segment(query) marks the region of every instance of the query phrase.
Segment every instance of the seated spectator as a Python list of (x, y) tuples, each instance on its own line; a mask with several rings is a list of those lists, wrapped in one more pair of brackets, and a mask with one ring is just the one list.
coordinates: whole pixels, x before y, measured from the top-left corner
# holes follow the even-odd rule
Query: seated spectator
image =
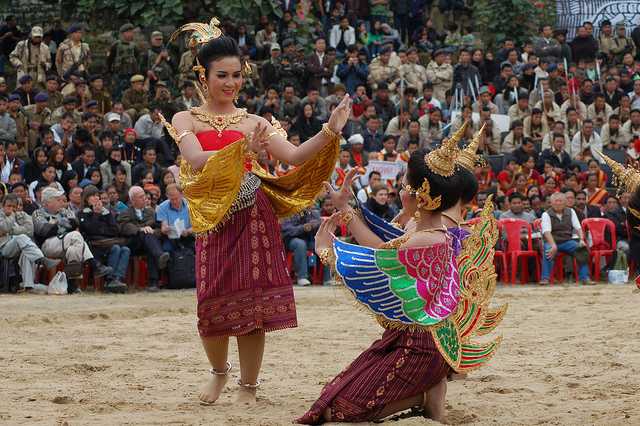
[(378, 216), (387, 221), (391, 222), (398, 212), (394, 207), (389, 204), (389, 188), (383, 184), (376, 184), (372, 189), (369, 197), (366, 203), (367, 208)]
[(19, 263), (22, 279), (21, 288), (30, 289), (34, 287), (35, 271), (40, 263), (47, 269), (54, 268), (60, 261), (46, 258), (38, 247), (31, 238), (34, 230), (32, 219), (26, 212), (17, 210), (20, 200), (16, 194), (6, 194), (2, 200), (2, 208), (0, 211), (0, 253), (3, 257), (12, 259), (19, 256), (18, 264)]
[(479, 128), (486, 124), (486, 126), (480, 138), (479, 151), (486, 154), (492, 155), (500, 153), (501, 137), (501, 133), (495, 121), (492, 119), (490, 110), (487, 108), (482, 108), (480, 112), (480, 121), (478, 124)]
[(100, 169), (104, 187), (110, 185), (114, 182), (116, 169), (120, 167), (124, 169), (126, 174), (126, 184), (130, 186), (131, 184), (131, 165), (127, 162), (122, 160), (122, 149), (120, 146), (116, 146), (110, 151), (108, 159), (101, 164), (100, 165)]
[(149, 112), (148, 93), (144, 86), (144, 76), (137, 74), (130, 78), (131, 86), (122, 93), (122, 104), (128, 116), (135, 120)]
[(164, 137), (164, 127), (160, 121), (160, 114), (162, 110), (158, 104), (151, 104), (149, 113), (143, 115), (136, 121), (135, 128), (136, 135), (139, 140), (139, 144), (143, 147), (153, 147), (156, 153), (160, 157), (158, 161), (162, 164), (171, 164), (173, 160), (173, 155)]
[(421, 132), (420, 123), (415, 120), (411, 120), (408, 127), (408, 131), (401, 136), (398, 141), (398, 150), (402, 152), (407, 150), (410, 144), (416, 144), (419, 149), (426, 149), (430, 148), (430, 140), (424, 136)]
[(0, 170), (0, 175), (2, 182), (6, 183), (9, 181), (9, 177), (13, 174), (22, 174), (25, 162), (21, 159), (16, 156), (18, 151), (17, 142), (15, 141), (7, 141), (4, 147), (5, 155), (3, 166)]
[(23, 182), (19, 182), (11, 186), (11, 193), (15, 194), (18, 198), (21, 209), (21, 211), (24, 211), (27, 215), (31, 216), (35, 210), (36, 210), (40, 207), (28, 196), (28, 189), (27, 185)]
[(525, 137), (533, 141), (533, 143), (541, 146), (544, 135), (548, 133), (549, 130), (546, 119), (543, 118), (542, 110), (534, 107), (530, 116), (525, 118), (523, 122), (523, 132)]
[(147, 200), (143, 189), (139, 186), (132, 186), (129, 191), (130, 207), (118, 215), (117, 221), (121, 228), (121, 235), (129, 239), (129, 247), (133, 254), (144, 254), (146, 257), (149, 275), (149, 280), (148, 291), (154, 292), (158, 291), (159, 271), (163, 269), (167, 266), (169, 259), (169, 253), (163, 251), (160, 239), (161, 233), (160, 228), (155, 216), (155, 211), (151, 208), (146, 207)]
[(587, 218), (598, 218), (602, 217), (601, 208), (598, 206), (587, 204), (587, 194), (583, 191), (577, 192), (575, 197), (576, 201), (574, 209), (580, 221), (581, 221)]
[(365, 168), (368, 164), (368, 157), (369, 153), (366, 151), (364, 151), (364, 137), (360, 134), (353, 134), (348, 140), (348, 142), (351, 146), (351, 166), (356, 167)]
[[(527, 223), (532, 224), (536, 218), (534, 214), (524, 210), (524, 196), (518, 192), (513, 192), (509, 197), (509, 210), (502, 212), (499, 219), (518, 219), (525, 220)], [(525, 234), (525, 238), (529, 237)]]
[(35, 199), (35, 189), (38, 184), (43, 184), (46, 186), (52, 186), (60, 191), (64, 192), (64, 189), (60, 183), (56, 181), (56, 173), (54, 167), (51, 165), (46, 165), (41, 174), (37, 180), (32, 182), (29, 186), (29, 194), (32, 199)]
[(146, 147), (143, 151), (143, 161), (134, 166), (131, 172), (131, 178), (133, 183), (140, 184), (147, 173), (151, 173), (153, 181), (153, 183), (159, 184), (161, 175), (162, 169), (156, 162), (156, 150), (151, 147)]
[[(528, 155), (526, 159), (520, 166), (520, 172), (524, 175), (526, 179), (527, 185), (534, 185), (538, 186), (544, 184), (544, 180), (538, 171), (535, 169), (536, 165), (536, 161), (534, 156)], [(525, 194), (525, 192), (521, 192), (521, 194)]]
[(594, 130), (593, 121), (586, 119), (582, 124), (582, 129), (572, 138), (570, 153), (573, 160), (578, 161), (586, 162), (594, 157), (593, 151), (594, 149), (602, 153), (602, 142), (600, 137)]
[[(566, 207), (566, 198), (565, 194), (558, 192), (551, 195), (551, 208), (542, 214), (542, 221), (541, 225), (544, 242), (544, 251), (542, 259), (542, 276), (540, 284), (548, 284), (550, 276), (553, 270), (554, 260), (558, 252), (561, 252), (573, 256), (579, 248), (586, 251), (586, 244), (583, 237), (581, 226), (575, 211)], [(588, 255), (586, 259), (577, 259), (579, 262), (579, 279), (584, 284), (593, 284), (589, 277), (589, 269), (588, 262), (581, 262), (588, 259)], [(572, 239), (574, 234), (578, 236), (577, 240)]]
[(536, 151), (536, 147), (531, 139), (525, 138), (520, 146), (515, 149), (512, 153), (512, 155), (518, 164), (522, 164), (527, 161), (530, 157), (534, 157), (534, 163), (538, 156), (538, 152)]
[(540, 157), (538, 169), (543, 169), (545, 163), (550, 163), (557, 174), (562, 174), (570, 167), (572, 162), (571, 158), (565, 149), (565, 136), (556, 132), (553, 136), (552, 148), (544, 150)]
[(47, 257), (55, 259), (63, 259), (65, 263), (65, 271), (70, 281), (69, 293), (77, 292), (77, 286), (72, 282), (82, 277), (82, 262), (89, 262), (93, 267), (94, 278), (111, 274), (113, 270), (97, 261), (78, 230), (78, 222), (72, 211), (64, 207), (65, 203), (64, 192), (55, 188), (48, 187), (43, 189), (41, 197), (42, 207), (33, 213), (34, 235), (37, 241), (41, 242), (42, 253)]
[(126, 240), (119, 237), (119, 229), (114, 215), (103, 206), (97, 187), (89, 186), (82, 198), (82, 209), (78, 216), (80, 231), (85, 238), (95, 257), (109, 266), (112, 270), (107, 276), (107, 282), (103, 288), (108, 292), (126, 292), (127, 286), (123, 281), (126, 275), (131, 250), (126, 245)]
[(297, 285), (302, 286), (307, 286), (311, 284), (308, 278), (309, 269), (307, 253), (308, 250), (313, 250), (314, 244), (314, 236), (321, 223), (318, 209), (308, 209), (302, 214), (285, 220), (281, 223), (282, 234), (286, 248), (293, 253), (294, 270), (296, 275)]
[[(613, 196), (609, 196), (604, 206), (604, 217), (612, 221), (615, 225), (617, 244), (613, 249), (620, 249), (628, 256), (629, 250), (627, 219), (627, 215), (621, 207), (617, 198)], [(607, 231), (606, 236), (607, 241), (611, 242), (611, 237)], [(613, 266), (613, 262), (610, 262), (609, 268)]]
[(96, 160), (96, 151), (95, 147), (91, 145), (87, 145), (82, 148), (82, 155), (71, 164), (72, 169), (76, 172), (79, 177), (85, 177), (90, 169), (99, 168), (99, 164)]
[(82, 206), (82, 200), (83, 188), (76, 186), (69, 191), (67, 208), (73, 212), (77, 217), (81, 210)]
[(586, 179), (586, 187), (584, 191), (587, 195), (587, 201), (589, 205), (602, 206), (608, 196), (608, 192), (603, 188), (599, 187), (600, 180), (597, 173), (589, 172)]
[(106, 191), (107, 196), (108, 200), (106, 203), (103, 200), (103, 205), (108, 209), (116, 216), (120, 213), (129, 207), (119, 199), (119, 194), (114, 184), (107, 186)]
[(302, 143), (306, 142), (309, 139), (317, 134), (320, 130), (322, 126), (322, 122), (314, 116), (312, 104), (305, 104), (302, 108), (301, 112), (294, 124), (293, 128), (300, 136)]
[(501, 153), (511, 153), (524, 142), (524, 129), (523, 124), (520, 120), (516, 120), (511, 123), (510, 131), (505, 138), (501, 146)]
[(607, 123), (603, 125), (600, 134), (603, 147), (610, 150), (622, 149), (628, 145), (630, 141), (630, 138), (621, 126), (620, 117), (616, 114), (611, 114)]
[(72, 143), (66, 148), (65, 152), (65, 156), (68, 163), (72, 163), (78, 158), (82, 155), (83, 149), (86, 146), (90, 146), (92, 143), (92, 138), (90, 134), (87, 130), (82, 128), (78, 128), (74, 133)]
[(188, 210), (187, 203), (178, 185), (172, 183), (167, 186), (166, 193), (168, 198), (157, 206), (156, 213), (156, 219), (161, 225), (161, 232), (164, 236), (163, 249), (168, 252), (171, 253), (177, 245), (185, 246), (195, 250), (195, 240)]

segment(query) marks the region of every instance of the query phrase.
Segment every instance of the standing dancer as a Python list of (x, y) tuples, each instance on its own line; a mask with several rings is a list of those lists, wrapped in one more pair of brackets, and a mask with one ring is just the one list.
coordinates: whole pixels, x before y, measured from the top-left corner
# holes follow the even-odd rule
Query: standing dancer
[[(470, 337), (488, 333), (498, 324), (485, 316), (495, 285), (495, 274), (492, 267), (493, 247), (497, 238), (497, 226), (489, 203), (481, 222), (466, 241), (463, 250), (456, 259), (451, 235), (442, 224), (441, 212), (457, 205), (461, 197), (463, 175), (469, 173), (453, 164), (458, 152), (457, 144), (447, 140), (443, 146), (425, 157), (417, 152), (411, 155), (405, 180), (405, 208), (416, 213), (414, 229), (376, 249), (334, 241), (331, 232), (341, 215), (336, 214), (322, 225), (316, 237), (316, 248), (324, 264), (335, 265), (337, 273), (358, 301), (369, 309), (386, 330), (381, 339), (377, 341), (323, 389), (321, 396), (298, 423), (317, 424), (327, 421), (342, 421), (353, 422), (378, 420), (402, 410), (422, 405), (430, 418), (443, 421), (447, 375), (453, 370), (462, 374), (484, 365), (497, 349), (500, 339), (484, 344), (470, 342)], [(347, 222), (354, 220), (352, 213), (344, 216)]]
[[(174, 116), (172, 125), (161, 119), (179, 146), (182, 157), (180, 177), (194, 230), (197, 234), (196, 247), (196, 263), (198, 328), (204, 348), (211, 365), (211, 377), (200, 393), (200, 400), (206, 404), (215, 403), (225, 386), (232, 366), (227, 360), (229, 336), (237, 336), (240, 367), (238, 402), (254, 403), (264, 349), (265, 332), (295, 327), (297, 323), (293, 291), (286, 265), (278, 218), (298, 213), (311, 204), (333, 171), (338, 153), (340, 134), (349, 116), (351, 100), (346, 96), (319, 133), (298, 147), (288, 142), (282, 129), (235, 106), (234, 102), (243, 84), (243, 68), (237, 43), (231, 37), (223, 36), (215, 17), (209, 24), (194, 23), (185, 25), (172, 35), (172, 40), (184, 31), (192, 31), (189, 47), (199, 47), (194, 68), (205, 101), (202, 106), (178, 113)], [(257, 153), (263, 149), (278, 160), (300, 166), (280, 179), (270, 175), (256, 163)]]

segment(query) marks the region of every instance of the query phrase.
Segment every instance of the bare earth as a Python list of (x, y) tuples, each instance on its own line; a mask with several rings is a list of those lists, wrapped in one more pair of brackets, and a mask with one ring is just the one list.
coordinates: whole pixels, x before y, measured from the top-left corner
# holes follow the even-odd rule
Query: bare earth
[[(381, 330), (367, 314), (355, 308), (344, 290), (335, 288), (306, 288), (296, 290), (300, 328), (269, 334), (258, 406), (249, 408), (231, 405), (236, 385), (231, 383), (218, 406), (207, 407), (197, 404), (197, 392), (206, 377), (208, 367), (195, 330), (194, 295), (191, 291), (120, 295), (45, 296), (24, 295), (0, 297), (0, 424), (87, 425), (153, 424), (158, 425), (206, 424), (211, 425), (286, 425), (305, 411), (319, 394), (321, 387), (381, 334)], [(558, 286), (549, 289), (530, 286), (500, 287), (495, 302), (510, 302), (510, 309), (500, 329), (504, 336), (503, 346), (489, 367), (476, 372), (466, 380), (450, 383), (448, 396), (449, 418), (453, 424), (597, 424), (601, 425), (640, 424), (640, 298), (631, 285), (590, 287)], [(423, 424), (428, 422), (414, 417), (400, 424)], [(230, 359), (236, 364), (237, 353), (233, 342)]]

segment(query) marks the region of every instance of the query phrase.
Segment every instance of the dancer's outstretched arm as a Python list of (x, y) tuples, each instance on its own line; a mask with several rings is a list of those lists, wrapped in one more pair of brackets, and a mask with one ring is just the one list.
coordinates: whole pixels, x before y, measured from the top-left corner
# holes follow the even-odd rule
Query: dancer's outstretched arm
[(265, 119), (261, 118), (256, 133), (260, 132), (264, 137), (266, 149), (276, 159), (292, 165), (300, 165), (314, 156), (328, 143), (333, 139), (332, 134), (339, 137), (351, 113), (351, 100), (347, 94), (333, 111), (327, 123), (328, 131), (322, 130), (313, 137), (297, 147), (290, 143)]

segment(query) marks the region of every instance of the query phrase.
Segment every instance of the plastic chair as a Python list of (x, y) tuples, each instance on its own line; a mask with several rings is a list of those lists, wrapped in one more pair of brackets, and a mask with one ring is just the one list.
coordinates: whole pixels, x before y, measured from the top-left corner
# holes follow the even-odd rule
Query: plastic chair
[[(549, 278), (549, 283), (553, 285), (557, 277), (559, 283), (563, 282), (565, 278), (564, 265), (564, 261), (565, 253), (558, 252), (554, 260), (554, 267)], [(572, 257), (573, 267), (573, 274), (577, 285), (579, 282), (578, 268), (576, 259)]]
[(83, 266), (82, 282), (81, 280), (80, 288), (84, 291), (92, 281), (95, 292), (102, 292), (104, 288), (104, 277), (96, 277), (94, 276), (92, 267), (86, 262)]
[[(504, 250), (500, 250), (496, 249), (494, 252), (494, 259), (493, 263), (496, 270), (499, 266), (501, 271), (500, 280), (505, 283), (508, 282), (508, 278), (507, 259)], [(498, 221), (497, 223), (499, 236), (502, 234), (502, 224)]]
[[(506, 237), (506, 248), (505, 252), (506, 256), (510, 258), (511, 270), (511, 283), (515, 285), (518, 264), (518, 260), (523, 259), (522, 265), (523, 267), (521, 275), (521, 283), (527, 282), (529, 273), (528, 268), (527, 259), (532, 257), (535, 259), (536, 279), (540, 281), (540, 270), (539, 255), (537, 251), (533, 249), (532, 244), (531, 225), (526, 221), (519, 219), (501, 219), (499, 222), (501, 223)], [(523, 228), (527, 231), (527, 248), (523, 250), (521, 247), (521, 232)]]
[[(323, 266), (319, 259), (313, 250), (307, 250), (307, 259), (312, 255), (316, 256), (316, 263), (312, 268), (310, 273), (310, 277), (313, 285), (322, 285), (323, 275)], [(295, 273), (293, 266), (293, 252), (287, 251), (286, 259), (287, 267), (292, 278), (294, 277)]]
[[(600, 281), (600, 260), (603, 255), (610, 261), (615, 252), (615, 249), (617, 244), (615, 224), (611, 220), (603, 218), (587, 218), (582, 221), (582, 228), (586, 238), (587, 233), (591, 234), (592, 245), (589, 252), (594, 279)], [(607, 242), (605, 238), (605, 231), (608, 230), (611, 237), (611, 243)]]

